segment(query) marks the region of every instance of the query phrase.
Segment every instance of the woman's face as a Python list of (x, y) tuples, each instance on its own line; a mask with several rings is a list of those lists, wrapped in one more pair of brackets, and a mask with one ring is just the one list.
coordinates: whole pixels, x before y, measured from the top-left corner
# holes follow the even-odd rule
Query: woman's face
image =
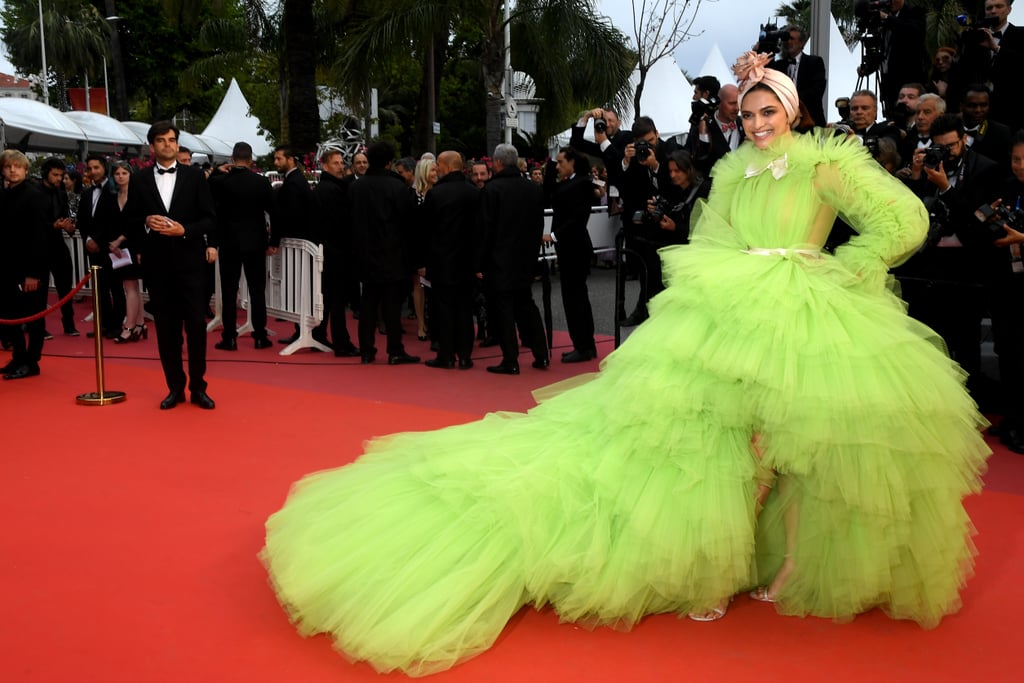
[(778, 97), (771, 91), (763, 89), (757, 89), (746, 94), (742, 101), (740, 115), (747, 138), (752, 140), (757, 147), (761, 149), (768, 147), (776, 140), (791, 134), (786, 111)]
[(119, 187), (127, 186), (130, 178), (130, 174), (128, 170), (119, 167), (114, 170), (113, 177), (115, 184)]
[(1024, 183), (1024, 144), (1018, 144), (1013, 146), (1011, 153), (1011, 166), (1013, 174), (1018, 181)]
[(74, 179), (68, 174), (66, 174), (64, 178), (64, 187), (66, 192), (74, 192), (76, 183)]
[(434, 164), (430, 169), (428, 173), (428, 185), (432, 186), (437, 183), (438, 178), (437, 173), (437, 168)]
[(689, 174), (685, 171), (679, 168), (675, 161), (670, 159), (669, 162), (669, 171), (671, 180), (674, 185), (684, 188), (689, 186), (690, 182)]

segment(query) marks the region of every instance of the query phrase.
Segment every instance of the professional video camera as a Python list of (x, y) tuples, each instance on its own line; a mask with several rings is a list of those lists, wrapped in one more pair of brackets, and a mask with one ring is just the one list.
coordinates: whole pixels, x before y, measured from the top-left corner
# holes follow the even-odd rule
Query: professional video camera
[(986, 226), (993, 239), (1005, 237), (1004, 225), (1019, 232), (1024, 232), (1024, 209), (1016, 208), (1009, 205), (1003, 204), (994, 207), (989, 204), (982, 204), (974, 213), (975, 218)]
[(691, 115), (688, 122), (692, 125), (697, 124), (701, 119), (710, 120), (717, 110), (720, 103), (719, 97), (710, 94), (708, 97), (697, 99), (691, 101)]
[(789, 31), (779, 30), (778, 24), (767, 23), (760, 26), (758, 44), (757, 42), (756, 52), (774, 54), (780, 52), (782, 42), (790, 38)]
[(956, 21), (961, 27), (961, 34), (960, 38), (963, 44), (968, 44), (975, 45), (984, 41), (987, 37), (981, 29), (987, 28), (991, 30), (997, 27), (1000, 21), (998, 17), (987, 17), (983, 15), (974, 19), (970, 15), (964, 14), (956, 16)]
[(892, 10), (892, 0), (857, 0), (854, 4), (854, 13), (857, 19), (858, 38), (861, 44), (862, 50), (861, 63), (858, 68), (858, 74), (863, 77), (871, 74), (878, 70), (885, 61), (884, 38), (882, 33), (883, 23), (881, 12)]
[(925, 149), (924, 164), (925, 168), (935, 169), (948, 158), (949, 151), (951, 149), (949, 145), (939, 144), (933, 144)]

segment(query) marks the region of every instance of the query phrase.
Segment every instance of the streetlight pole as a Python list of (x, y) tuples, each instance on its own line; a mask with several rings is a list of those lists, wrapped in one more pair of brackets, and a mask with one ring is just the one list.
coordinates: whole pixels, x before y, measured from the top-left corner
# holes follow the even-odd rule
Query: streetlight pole
[(44, 103), (49, 107), (48, 76), (48, 71), (45, 50), (45, 36), (43, 22), (43, 15), (42, 0), (38, 0), (40, 28), (41, 53), (42, 63), (42, 84), (44, 99)]

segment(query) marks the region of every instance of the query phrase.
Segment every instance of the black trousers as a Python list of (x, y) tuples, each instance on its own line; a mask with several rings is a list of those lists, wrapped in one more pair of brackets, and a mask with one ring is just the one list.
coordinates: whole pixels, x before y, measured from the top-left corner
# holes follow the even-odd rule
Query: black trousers
[(114, 274), (108, 252), (103, 252), (96, 254), (88, 254), (90, 265), (99, 265), (100, 269), (98, 276), (99, 286), (96, 290), (96, 294), (100, 299), (100, 308), (102, 323), (102, 330), (109, 330), (115, 332), (120, 332), (126, 313), (126, 303), (124, 290), (119, 278)]
[(519, 342), (516, 332), (517, 325), (520, 333), (531, 348), (535, 360), (548, 360), (548, 350), (544, 328), (540, 313), (533, 299), (531, 287), (527, 287), (509, 291), (500, 291), (488, 290), (488, 325), (493, 334), (498, 340), (503, 356), (502, 363), (506, 365), (518, 365), (519, 351)]
[[(50, 270), (58, 297), (63, 298), (71, 291), (73, 283), (73, 264), (71, 254), (64, 241), (62, 237), (60, 240), (52, 243), (48, 253), (49, 258)], [(67, 330), (74, 327), (74, 312), (72, 303), (70, 300), (61, 307), (62, 326)]]
[(589, 261), (591, 252), (574, 250), (569, 252), (556, 243), (556, 251), (558, 259), (562, 301), (569, 333), (574, 349), (583, 354), (596, 354), (596, 344), (594, 338), (595, 327), (587, 283), (590, 270)]
[(387, 337), (387, 352), (389, 356), (403, 355), (406, 351), (402, 342), (401, 311), (402, 301), (408, 292), (409, 284), (408, 278), (399, 281), (387, 282), (363, 282), (358, 330), (359, 346), (363, 357), (372, 356), (376, 353), (375, 342), (377, 312), (379, 308)]
[[(322, 290), (324, 297), (324, 320), (320, 327), (324, 333), (329, 327), (332, 343), (337, 350), (343, 350), (353, 346), (346, 322), (346, 308), (349, 301), (351, 285), (351, 276), (344, 267), (344, 258), (343, 254), (325, 246), (324, 259), (324, 267), (322, 275)], [(358, 292), (358, 283), (355, 288)]]
[(989, 308), (992, 324), (995, 351), (998, 357), (1001, 391), (1000, 409), (1005, 419), (1011, 420), (1019, 428), (1024, 427), (1024, 346), (1024, 273), (1014, 275), (1010, 274), (996, 279), (987, 286)]
[(971, 376), (976, 380), (980, 377), (981, 361), (981, 321), (983, 317), (982, 287), (972, 283), (924, 280), (901, 278), (902, 295), (908, 306), (908, 315), (929, 326), (939, 334), (946, 344), (950, 356)]
[(433, 283), (430, 299), (431, 321), (431, 333), (439, 348), (437, 358), (443, 361), (449, 361), (454, 359), (467, 360), (471, 358), (474, 338), (473, 317), (475, 290), (471, 281), (460, 284), (443, 284)]
[[(0, 338), (12, 345), (12, 362), (15, 366), (24, 365), (37, 368), (41, 356), (44, 340), (45, 322), (43, 318), (23, 325), (0, 325)], [(14, 320), (33, 315), (45, 309), (48, 294), (45, 282), (40, 282), (37, 290), (33, 292), (24, 292), (14, 283), (6, 283), (0, 286), (0, 319)]]
[[(146, 273), (146, 280), (151, 298), (157, 336), (158, 351), (167, 386), (170, 391), (183, 392), (187, 384), (191, 392), (205, 392), (207, 385), (204, 377), (206, 369), (206, 323), (205, 314), (207, 306), (205, 269), (161, 274)], [(187, 342), (188, 362), (188, 375), (183, 371), (182, 354), (183, 342)]]
[(237, 296), (243, 268), (247, 283), (254, 338), (265, 338), (267, 321), (266, 302), (266, 255), (264, 250), (256, 250), (236, 252), (222, 250), (219, 254), (221, 280), (223, 339), (235, 339), (237, 335)]

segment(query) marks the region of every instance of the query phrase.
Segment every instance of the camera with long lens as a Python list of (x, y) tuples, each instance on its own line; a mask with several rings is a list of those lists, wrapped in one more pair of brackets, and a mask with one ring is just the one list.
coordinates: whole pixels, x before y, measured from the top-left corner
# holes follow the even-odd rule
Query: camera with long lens
[(658, 224), (666, 214), (681, 211), (684, 205), (684, 203), (674, 205), (664, 197), (659, 196), (654, 198), (654, 203), (645, 210), (636, 211), (633, 216), (633, 223), (647, 223)]
[(995, 29), (999, 24), (1001, 20), (997, 17), (987, 17), (983, 15), (976, 18), (966, 14), (956, 15), (956, 21), (961, 27), (961, 34), (960, 38), (963, 44), (968, 45), (976, 45), (983, 42), (987, 39), (987, 35), (980, 29)]
[(928, 196), (922, 200), (928, 216), (929, 222), (928, 234), (920, 249), (923, 250), (938, 243), (946, 232), (946, 227), (949, 223), (950, 213), (948, 206), (938, 197), (934, 196)]
[(925, 149), (924, 162), (925, 168), (935, 169), (948, 158), (949, 151), (951, 149), (949, 145), (939, 144), (933, 144)]
[(594, 119), (593, 127), (596, 134), (598, 132), (607, 134), (607, 121), (603, 118)]
[(878, 70), (885, 61), (885, 52), (884, 37), (882, 31), (883, 25), (882, 12), (892, 11), (892, 0), (857, 0), (854, 4), (854, 13), (857, 19), (857, 30), (862, 49), (862, 56), (858, 71), (860, 76), (867, 76)]
[(643, 162), (649, 158), (653, 152), (653, 150), (649, 142), (645, 140), (637, 140), (634, 145), (635, 152), (638, 161)]
[(1019, 232), (1024, 232), (1024, 209), (1016, 208), (1005, 204), (1001, 204), (995, 207), (989, 204), (982, 204), (974, 213), (976, 219), (985, 225), (990, 235), (994, 239), (1005, 237), (1004, 225)]
[(688, 122), (693, 125), (703, 119), (708, 121), (714, 115), (718, 108), (720, 103), (719, 98), (714, 95), (707, 96), (709, 97), (697, 99), (691, 101), (691, 115)]
[(760, 53), (766, 53), (773, 54), (781, 51), (782, 42), (790, 38), (789, 32), (784, 30), (779, 30), (777, 24), (766, 23), (760, 26), (759, 35), (756, 51)]
[(873, 158), (877, 158), (880, 152), (879, 137), (865, 135), (862, 139), (862, 143), (865, 148), (867, 148), (870, 154)]

